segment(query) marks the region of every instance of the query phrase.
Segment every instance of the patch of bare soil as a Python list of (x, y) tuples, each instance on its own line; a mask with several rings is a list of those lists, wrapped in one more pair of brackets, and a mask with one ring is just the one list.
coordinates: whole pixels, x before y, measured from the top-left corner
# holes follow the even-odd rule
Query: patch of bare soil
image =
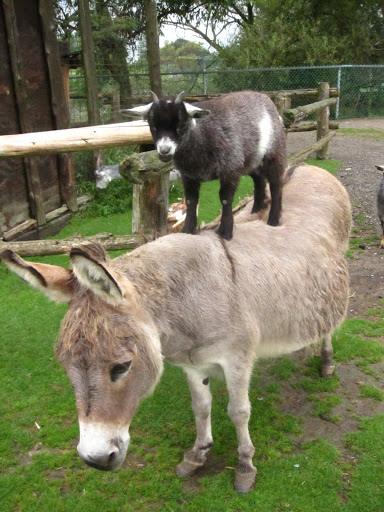
[[(380, 299), (384, 297), (384, 250), (379, 248), (379, 240), (369, 240), (374, 235), (381, 238), (382, 233), (376, 210), (376, 198), (381, 172), (376, 169), (375, 164), (384, 164), (384, 140), (380, 140), (343, 134), (339, 132), (329, 144), (329, 158), (340, 160), (343, 164), (337, 176), (349, 192), (353, 211), (354, 228), (358, 233), (352, 233), (353, 237), (368, 240), (361, 253), (355, 252), (355, 259), (349, 261), (351, 292), (349, 316), (363, 316), (366, 311), (377, 306)], [(291, 154), (309, 145), (315, 141), (315, 132), (288, 133), (288, 153)], [(384, 130), (384, 118), (350, 120), (340, 122), (340, 128), (350, 128)]]

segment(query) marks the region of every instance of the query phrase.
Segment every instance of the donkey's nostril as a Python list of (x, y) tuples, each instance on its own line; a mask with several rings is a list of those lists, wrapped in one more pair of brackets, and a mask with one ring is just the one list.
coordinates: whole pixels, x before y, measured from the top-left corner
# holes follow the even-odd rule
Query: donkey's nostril
[(114, 462), (114, 459), (115, 461), (117, 455), (116, 451), (114, 451), (110, 453), (108, 458), (108, 462), (109, 464)]

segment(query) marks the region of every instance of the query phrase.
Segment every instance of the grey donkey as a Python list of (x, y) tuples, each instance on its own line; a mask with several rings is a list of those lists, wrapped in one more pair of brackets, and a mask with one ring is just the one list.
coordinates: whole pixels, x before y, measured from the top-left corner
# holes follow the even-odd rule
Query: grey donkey
[[(142, 398), (152, 392), (161, 376), (164, 360), (183, 369), (189, 383), (197, 433), (196, 440), (177, 467), (177, 474), (182, 477), (191, 476), (204, 465), (212, 445), (210, 377), (225, 377), (229, 397), (228, 412), (237, 432), (239, 461), (235, 478), (235, 488), (240, 492), (248, 492), (254, 486), (257, 471), (253, 464), (254, 449), (248, 427), (251, 410), (248, 389), (254, 364), (258, 359), (289, 353), (323, 340), (322, 376), (333, 375), (331, 334), (346, 316), (349, 293), (349, 277), (344, 252), (347, 248), (351, 223), (351, 208), (347, 193), (338, 180), (327, 172), (312, 166), (301, 165), (287, 172), (281, 226), (272, 227), (260, 220), (238, 222), (233, 239), (227, 243), (210, 230), (198, 235), (174, 234), (165, 236), (111, 260), (100, 245), (95, 243), (83, 244), (71, 250), (72, 270), (53, 265), (25, 261), (11, 251), (5, 251), (1, 257), (9, 269), (53, 300), (69, 302), (55, 353), (65, 368), (75, 390), (80, 432), (78, 454), (87, 464), (101, 470), (114, 470), (124, 462), (130, 439), (129, 426)], [(163, 407), (173, 407), (171, 398)]]

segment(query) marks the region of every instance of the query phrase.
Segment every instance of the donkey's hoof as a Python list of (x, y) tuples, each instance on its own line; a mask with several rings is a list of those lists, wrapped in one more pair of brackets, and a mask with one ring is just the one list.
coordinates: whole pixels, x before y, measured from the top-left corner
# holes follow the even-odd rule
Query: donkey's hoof
[(257, 473), (257, 469), (253, 467), (253, 470), (249, 472), (244, 473), (236, 470), (234, 487), (237, 492), (245, 494), (251, 491), (254, 486), (256, 478)]
[(325, 378), (329, 378), (335, 375), (335, 365), (323, 365), (322, 364), (320, 373), (321, 377)]
[(194, 462), (184, 459), (183, 460), (176, 468), (175, 471), (177, 475), (177, 476), (185, 478), (185, 477), (189, 477), (195, 474), (200, 467), (202, 467), (203, 464), (194, 463)]

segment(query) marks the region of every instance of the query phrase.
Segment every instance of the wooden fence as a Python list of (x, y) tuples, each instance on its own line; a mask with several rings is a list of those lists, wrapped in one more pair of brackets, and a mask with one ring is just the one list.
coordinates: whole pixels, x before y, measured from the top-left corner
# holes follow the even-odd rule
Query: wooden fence
[[(165, 169), (163, 164), (150, 152), (126, 158), (121, 167), (122, 173), (134, 180), (133, 231), (137, 233), (131, 236), (114, 238), (110, 235), (99, 241), (109, 250), (131, 249), (140, 245), (147, 239), (155, 234), (165, 234), (167, 225), (169, 167)], [(81, 128), (2, 136), (0, 138), (0, 157), (6, 157), (63, 153), (84, 150), (92, 150), (134, 144), (152, 143), (151, 135), (147, 123), (135, 121), (131, 122)], [(329, 120), (329, 107), (337, 102), (338, 91), (330, 88), (327, 83), (320, 83), (317, 90), (276, 91), (268, 93), (274, 101), (281, 115), (288, 132), (312, 129), (317, 129), (317, 139), (315, 143), (289, 158), (288, 164), (293, 165), (302, 161), (315, 152), (318, 158), (323, 159), (327, 157), (328, 144), (335, 134), (334, 130), (330, 131)], [(15, 250), (22, 255), (53, 254), (65, 253), (80, 240), (47, 240), (35, 242), (11, 242), (12, 237), (5, 233), (4, 240), (0, 242), (0, 252), (7, 248)], [(317, 99), (318, 101), (292, 109), (290, 107), (292, 98)], [(304, 118), (313, 113), (317, 113), (317, 120), (303, 123)], [(151, 206), (152, 197), (157, 197), (156, 208)], [(26, 231), (32, 226), (25, 226)]]

